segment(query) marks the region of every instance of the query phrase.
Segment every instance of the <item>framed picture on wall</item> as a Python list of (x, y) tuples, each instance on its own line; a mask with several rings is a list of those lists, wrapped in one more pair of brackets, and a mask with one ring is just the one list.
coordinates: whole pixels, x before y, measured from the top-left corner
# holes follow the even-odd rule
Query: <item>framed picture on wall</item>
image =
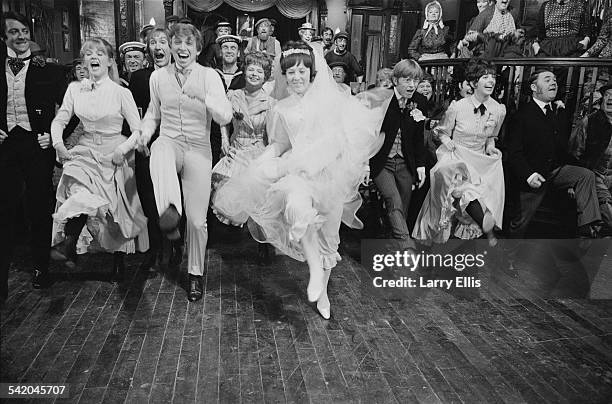
[(243, 14), (236, 17), (236, 33), (244, 39), (253, 36), (254, 22), (254, 17), (247, 14)]

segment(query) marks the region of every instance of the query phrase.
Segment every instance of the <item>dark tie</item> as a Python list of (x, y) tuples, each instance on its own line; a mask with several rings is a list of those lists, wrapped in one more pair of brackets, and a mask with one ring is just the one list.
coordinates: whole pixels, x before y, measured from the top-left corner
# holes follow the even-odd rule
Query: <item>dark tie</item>
[(479, 107), (475, 108), (474, 109), (474, 113), (480, 113), (480, 114), (482, 117), (485, 113), (487, 109), (486, 108), (483, 103)]
[(20, 58), (16, 57), (10, 57), (9, 55), (8, 59), (8, 63), (11, 70), (15, 76), (18, 74), (25, 65), (25, 59)]
[(553, 112), (552, 108), (550, 104), (547, 104), (545, 107), (545, 114), (548, 119), (551, 119), (553, 116)]

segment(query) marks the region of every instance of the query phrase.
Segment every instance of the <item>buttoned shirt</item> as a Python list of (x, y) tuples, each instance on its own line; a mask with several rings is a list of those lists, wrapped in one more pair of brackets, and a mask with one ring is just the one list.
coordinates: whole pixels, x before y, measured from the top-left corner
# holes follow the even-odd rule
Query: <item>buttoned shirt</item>
[[(9, 132), (17, 126), (19, 126), (28, 131), (32, 130), (30, 123), (27, 109), (27, 105), (25, 97), (25, 83), (30, 60), (24, 61), (24, 67), (15, 76), (9, 66), (8, 57), (5, 65), (7, 88), (7, 124)], [(18, 57), (12, 49), (7, 48), (7, 55), (10, 57)], [(29, 50), (23, 57), (31, 56)]]
[(546, 106), (550, 106), (551, 110), (552, 108), (552, 106), (550, 102), (546, 103), (535, 98), (533, 98), (533, 100), (539, 107), (545, 115), (547, 114), (546, 107)]
[(206, 147), (210, 147), (209, 137), (212, 118), (220, 125), (228, 124), (232, 117), (232, 107), (227, 97), (220, 77), (213, 69), (193, 63), (187, 76), (181, 75), (182, 87), (179, 83), (176, 76), (177, 72), (174, 63), (153, 72), (150, 78), (150, 88), (151, 100), (142, 124), (142, 133), (153, 133), (160, 124), (160, 136), (167, 136), (173, 138), (181, 138), (187, 142), (200, 145)]

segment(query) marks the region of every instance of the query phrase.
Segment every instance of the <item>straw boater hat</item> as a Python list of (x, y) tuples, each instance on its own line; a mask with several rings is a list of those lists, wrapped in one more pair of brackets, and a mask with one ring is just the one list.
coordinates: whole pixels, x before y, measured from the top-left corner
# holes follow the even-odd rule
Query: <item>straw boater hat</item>
[(143, 53), (144, 55), (146, 52), (146, 46), (144, 43), (136, 41), (129, 41), (131, 42), (126, 42), (122, 44), (119, 48), (119, 52), (123, 55), (124, 55), (128, 52), (133, 51), (139, 51)]
[(227, 35), (222, 35), (217, 38), (216, 41), (217, 44), (221, 45), (228, 42), (233, 42), (239, 45), (241, 44), (242, 38), (238, 36), (229, 34)]
[(305, 30), (310, 30), (314, 32), (315, 31), (316, 31), (312, 24), (308, 22), (304, 23), (298, 28), (298, 31)]
[(226, 27), (231, 29), (231, 25), (228, 21), (222, 20), (216, 23), (215, 30), (217, 30), (222, 27)]

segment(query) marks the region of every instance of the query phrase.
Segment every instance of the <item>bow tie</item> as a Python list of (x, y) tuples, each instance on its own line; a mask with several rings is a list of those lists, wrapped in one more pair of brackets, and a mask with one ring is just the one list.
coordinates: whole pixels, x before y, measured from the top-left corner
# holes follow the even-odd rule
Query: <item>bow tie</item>
[(479, 112), (482, 117), (484, 115), (487, 109), (485, 105), (484, 107), (484, 104), (480, 104), (480, 106), (473, 109), (475, 114)]
[(29, 60), (32, 57), (30, 56), (26, 58), (12, 57), (8, 56), (8, 63), (11, 70), (15, 76), (18, 74), (25, 65), (25, 61)]
[(181, 68), (177, 65), (175, 65), (175, 68), (177, 72), (186, 77), (189, 75), (192, 70), (192, 68), (185, 68), (183, 69)]

